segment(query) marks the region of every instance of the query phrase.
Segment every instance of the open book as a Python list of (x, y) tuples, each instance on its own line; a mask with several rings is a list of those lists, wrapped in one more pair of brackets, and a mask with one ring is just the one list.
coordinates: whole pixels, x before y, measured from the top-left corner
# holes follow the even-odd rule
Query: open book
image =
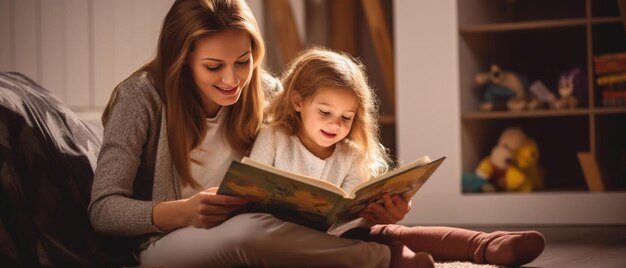
[(410, 199), (421, 187), (445, 159), (445, 156), (433, 161), (427, 155), (408, 164), (378, 176), (355, 187), (352, 192), (347, 193), (337, 186), (324, 180), (297, 174), (283, 170), (257, 162), (245, 157), (241, 162), (233, 161), (230, 166), (218, 190), (218, 194), (241, 196), (251, 201), (251, 211), (266, 212), (271, 213), (281, 219), (294, 222), (326, 232), (332, 225), (340, 220), (344, 222), (352, 219), (356, 219), (369, 203), (375, 202), (382, 203), (382, 197), (383, 193), (397, 194), (406, 200)]

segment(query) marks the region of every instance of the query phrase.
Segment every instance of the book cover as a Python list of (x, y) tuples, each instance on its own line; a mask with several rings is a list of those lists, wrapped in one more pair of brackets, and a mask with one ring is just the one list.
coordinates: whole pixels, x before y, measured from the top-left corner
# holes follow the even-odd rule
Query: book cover
[(237, 161), (232, 162), (218, 190), (218, 194), (231, 195), (244, 197), (250, 201), (250, 210), (271, 213), (279, 218), (307, 226), (318, 230), (325, 231), (339, 220), (343, 221), (357, 218), (370, 202), (382, 202), (382, 195), (386, 193), (399, 195), (408, 200), (415, 194), (446, 158), (445, 156), (433, 161), (426, 156), (401, 167), (376, 177), (359, 185), (350, 193), (344, 192), (341, 188), (326, 181), (285, 171), (244, 158), (241, 162)]

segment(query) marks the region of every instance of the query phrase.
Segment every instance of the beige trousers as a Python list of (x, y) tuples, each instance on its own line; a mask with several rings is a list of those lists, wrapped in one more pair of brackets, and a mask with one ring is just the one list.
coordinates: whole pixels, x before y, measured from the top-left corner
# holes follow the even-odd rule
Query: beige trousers
[(220, 225), (210, 229), (205, 229), (189, 227), (175, 230), (152, 244), (139, 255), (142, 266), (174, 267), (239, 267), (243, 266), (262, 267), (388, 267), (390, 262), (390, 251), (388, 247), (381, 244), (337, 237), (299, 225), (277, 219), (270, 214), (256, 213), (236, 215)]

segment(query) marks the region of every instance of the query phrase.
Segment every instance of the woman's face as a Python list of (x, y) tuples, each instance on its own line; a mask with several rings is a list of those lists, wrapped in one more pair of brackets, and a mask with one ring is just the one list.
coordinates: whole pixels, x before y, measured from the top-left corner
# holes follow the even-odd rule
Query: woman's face
[(237, 30), (233, 29), (214, 33), (199, 39), (195, 42), (195, 46), (189, 55), (188, 62), (196, 87), (202, 97), (207, 117), (214, 117), (221, 106), (227, 106), (236, 103), (240, 96), (244, 87), (250, 80), (253, 67), (253, 62), (251, 44), (251, 39), (248, 33), (242, 30)]

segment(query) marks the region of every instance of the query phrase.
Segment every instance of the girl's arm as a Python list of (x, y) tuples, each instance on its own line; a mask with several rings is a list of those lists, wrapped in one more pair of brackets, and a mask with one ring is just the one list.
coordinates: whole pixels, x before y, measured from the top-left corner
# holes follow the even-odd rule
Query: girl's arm
[(411, 207), (411, 200), (405, 200), (398, 195), (391, 196), (388, 194), (383, 195), (384, 206), (374, 203), (369, 204), (368, 207), (360, 216), (374, 224), (394, 224), (402, 220), (409, 211)]

